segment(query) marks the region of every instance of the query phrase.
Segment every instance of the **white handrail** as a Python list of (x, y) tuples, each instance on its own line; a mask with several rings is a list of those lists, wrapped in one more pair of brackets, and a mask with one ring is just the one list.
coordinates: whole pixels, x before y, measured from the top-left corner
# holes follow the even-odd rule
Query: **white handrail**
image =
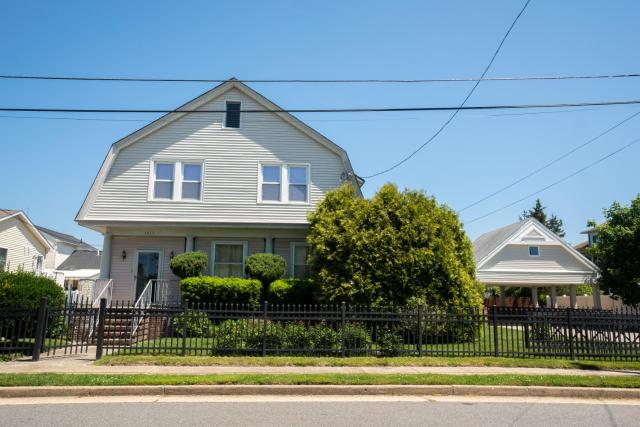
[[(98, 279), (95, 283), (94, 288), (94, 292), (93, 307), (99, 307), (101, 298), (106, 298), (107, 302), (107, 307), (111, 306), (113, 290), (113, 279)], [(96, 296), (96, 290), (98, 291)]]
[(154, 280), (149, 280), (139, 297), (134, 305), (134, 314), (132, 320), (131, 340), (132, 340), (137, 330), (142, 319), (142, 315), (140, 313), (141, 310), (150, 306), (153, 301), (153, 284)]

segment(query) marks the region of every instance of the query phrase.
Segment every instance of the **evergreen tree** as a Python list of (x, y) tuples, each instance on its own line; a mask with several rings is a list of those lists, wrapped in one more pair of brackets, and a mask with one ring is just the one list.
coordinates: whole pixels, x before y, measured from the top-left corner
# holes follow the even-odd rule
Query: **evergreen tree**
[(520, 220), (533, 217), (534, 218), (544, 225), (561, 238), (565, 236), (565, 233), (563, 229), (563, 221), (554, 214), (553, 213), (549, 219), (545, 211), (546, 207), (542, 206), (540, 199), (537, 199), (534, 207), (526, 212), (526, 209), (520, 217)]

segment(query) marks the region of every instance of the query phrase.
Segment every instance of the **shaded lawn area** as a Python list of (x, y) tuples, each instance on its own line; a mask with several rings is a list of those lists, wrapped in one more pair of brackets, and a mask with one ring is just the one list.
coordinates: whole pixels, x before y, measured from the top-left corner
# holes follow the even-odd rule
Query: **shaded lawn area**
[(481, 385), (496, 386), (500, 385), (519, 386), (559, 386), (582, 387), (640, 388), (640, 378), (631, 376), (576, 376), (554, 375), (453, 375), (431, 374), (235, 374), (213, 375), (160, 375), (138, 374), (117, 375), (73, 374), (0, 374), (0, 387), (17, 386), (114, 386), (137, 385), (229, 385), (237, 384), (256, 385)]
[(592, 370), (640, 370), (640, 361), (578, 361), (562, 359), (534, 359), (486, 357), (345, 357), (273, 356), (262, 357), (250, 356), (186, 356), (159, 354), (155, 355), (144, 355), (129, 354), (105, 356), (94, 364), (112, 366), (121, 365), (193, 366), (319, 366), (323, 367), (358, 366), (418, 366), (451, 367), (477, 366), (482, 367), (513, 367)]

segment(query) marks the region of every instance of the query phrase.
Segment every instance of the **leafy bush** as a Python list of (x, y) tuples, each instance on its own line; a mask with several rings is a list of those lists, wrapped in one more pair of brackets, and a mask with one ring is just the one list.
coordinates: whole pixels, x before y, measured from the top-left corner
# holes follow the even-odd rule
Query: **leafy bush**
[(401, 350), (404, 343), (403, 338), (398, 332), (393, 330), (389, 328), (385, 328), (378, 336), (377, 339), (377, 343), (379, 351), (380, 356), (388, 357), (397, 356), (399, 355)]
[(201, 304), (216, 303), (232, 303), (258, 305), (260, 300), (260, 282), (255, 280), (236, 278), (222, 278), (206, 276), (185, 278), (181, 282), (181, 287), (182, 299), (191, 303)]
[(203, 252), (187, 252), (173, 256), (172, 260), (171, 258), (170, 267), (173, 273), (178, 277), (182, 279), (192, 277), (202, 276), (206, 271), (208, 260), (207, 254)]
[(278, 304), (316, 304), (317, 300), (316, 296), (317, 292), (317, 286), (311, 280), (291, 279), (279, 279), (271, 284), (269, 292), (270, 293), (269, 300), (271, 303)]
[(172, 327), (177, 334), (184, 337), (208, 337), (213, 328), (213, 326), (206, 313), (199, 311), (194, 312), (188, 312), (179, 314), (172, 319)]
[(483, 288), (476, 279), (472, 246), (455, 211), (419, 191), (400, 191), (393, 184), (385, 184), (372, 199), (358, 198), (352, 186), (346, 185), (329, 192), (310, 216), (310, 233), (307, 239), (310, 245), (312, 278), (318, 283), (321, 300), (332, 303), (345, 302), (355, 304), (395, 306), (404, 305), (410, 297), (422, 297), (429, 301), (430, 305), (440, 307), (481, 306)]
[(0, 305), (7, 305), (28, 308), (37, 308), (40, 304), (41, 298), (48, 297), (48, 306), (54, 308), (60, 308), (64, 306), (66, 299), (64, 290), (52, 279), (42, 276), (37, 276), (33, 273), (21, 271), (13, 272), (0, 271)]
[(245, 271), (249, 276), (250, 278), (258, 280), (262, 284), (263, 292), (263, 298), (268, 300), (269, 290), (269, 286), (275, 281), (283, 276), (286, 266), (284, 258), (278, 255), (266, 253), (260, 253), (249, 256), (246, 261)]
[(308, 329), (308, 333), (312, 344), (312, 348), (318, 350), (333, 350), (337, 348), (339, 341), (339, 334), (332, 328), (323, 323), (313, 326)]
[[(357, 352), (369, 349), (372, 343), (371, 336), (368, 330), (362, 325), (355, 323), (347, 323), (345, 329), (345, 339), (347, 352)], [(342, 327), (338, 332), (338, 336), (342, 338)]]

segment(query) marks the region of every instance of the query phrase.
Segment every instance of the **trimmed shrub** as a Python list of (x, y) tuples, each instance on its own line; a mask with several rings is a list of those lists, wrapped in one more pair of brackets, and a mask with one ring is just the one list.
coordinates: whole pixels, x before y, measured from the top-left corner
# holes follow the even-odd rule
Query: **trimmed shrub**
[[(347, 323), (345, 329), (345, 334), (346, 348), (348, 352), (355, 353), (369, 349), (372, 343), (371, 336), (368, 330), (362, 325), (355, 323)], [(342, 328), (338, 332), (338, 336), (342, 338)]]
[(64, 290), (52, 279), (42, 276), (37, 276), (32, 273), (22, 271), (12, 272), (8, 272), (0, 271), (0, 305), (6, 305), (27, 308), (37, 308), (40, 304), (41, 298), (47, 297), (49, 307), (56, 308), (60, 308), (64, 306), (66, 299)]
[(171, 258), (170, 267), (173, 273), (178, 277), (182, 279), (193, 277), (202, 276), (206, 271), (208, 260), (207, 254), (203, 252), (187, 252), (173, 256), (172, 260)]
[(269, 301), (275, 304), (317, 304), (317, 287), (311, 280), (291, 279), (279, 279), (272, 283), (269, 290), (270, 294)]
[(403, 337), (398, 334), (399, 333), (389, 328), (385, 328), (379, 335), (377, 339), (377, 343), (379, 351), (379, 355), (385, 357), (390, 357), (397, 356), (400, 354), (402, 347), (404, 343)]
[(181, 282), (181, 287), (182, 299), (191, 303), (201, 304), (218, 303), (232, 303), (257, 305), (260, 301), (260, 282), (256, 280), (236, 278), (223, 278), (206, 276), (185, 278)]
[(275, 281), (283, 276), (286, 266), (284, 258), (278, 255), (263, 253), (260, 253), (249, 256), (246, 261), (245, 271), (249, 276), (250, 278), (255, 279), (261, 282), (263, 290), (263, 298), (267, 300), (269, 293), (269, 286)]
[(183, 337), (204, 337), (209, 336), (213, 326), (206, 313), (199, 311), (194, 312), (181, 313), (172, 319), (172, 327), (177, 334)]

